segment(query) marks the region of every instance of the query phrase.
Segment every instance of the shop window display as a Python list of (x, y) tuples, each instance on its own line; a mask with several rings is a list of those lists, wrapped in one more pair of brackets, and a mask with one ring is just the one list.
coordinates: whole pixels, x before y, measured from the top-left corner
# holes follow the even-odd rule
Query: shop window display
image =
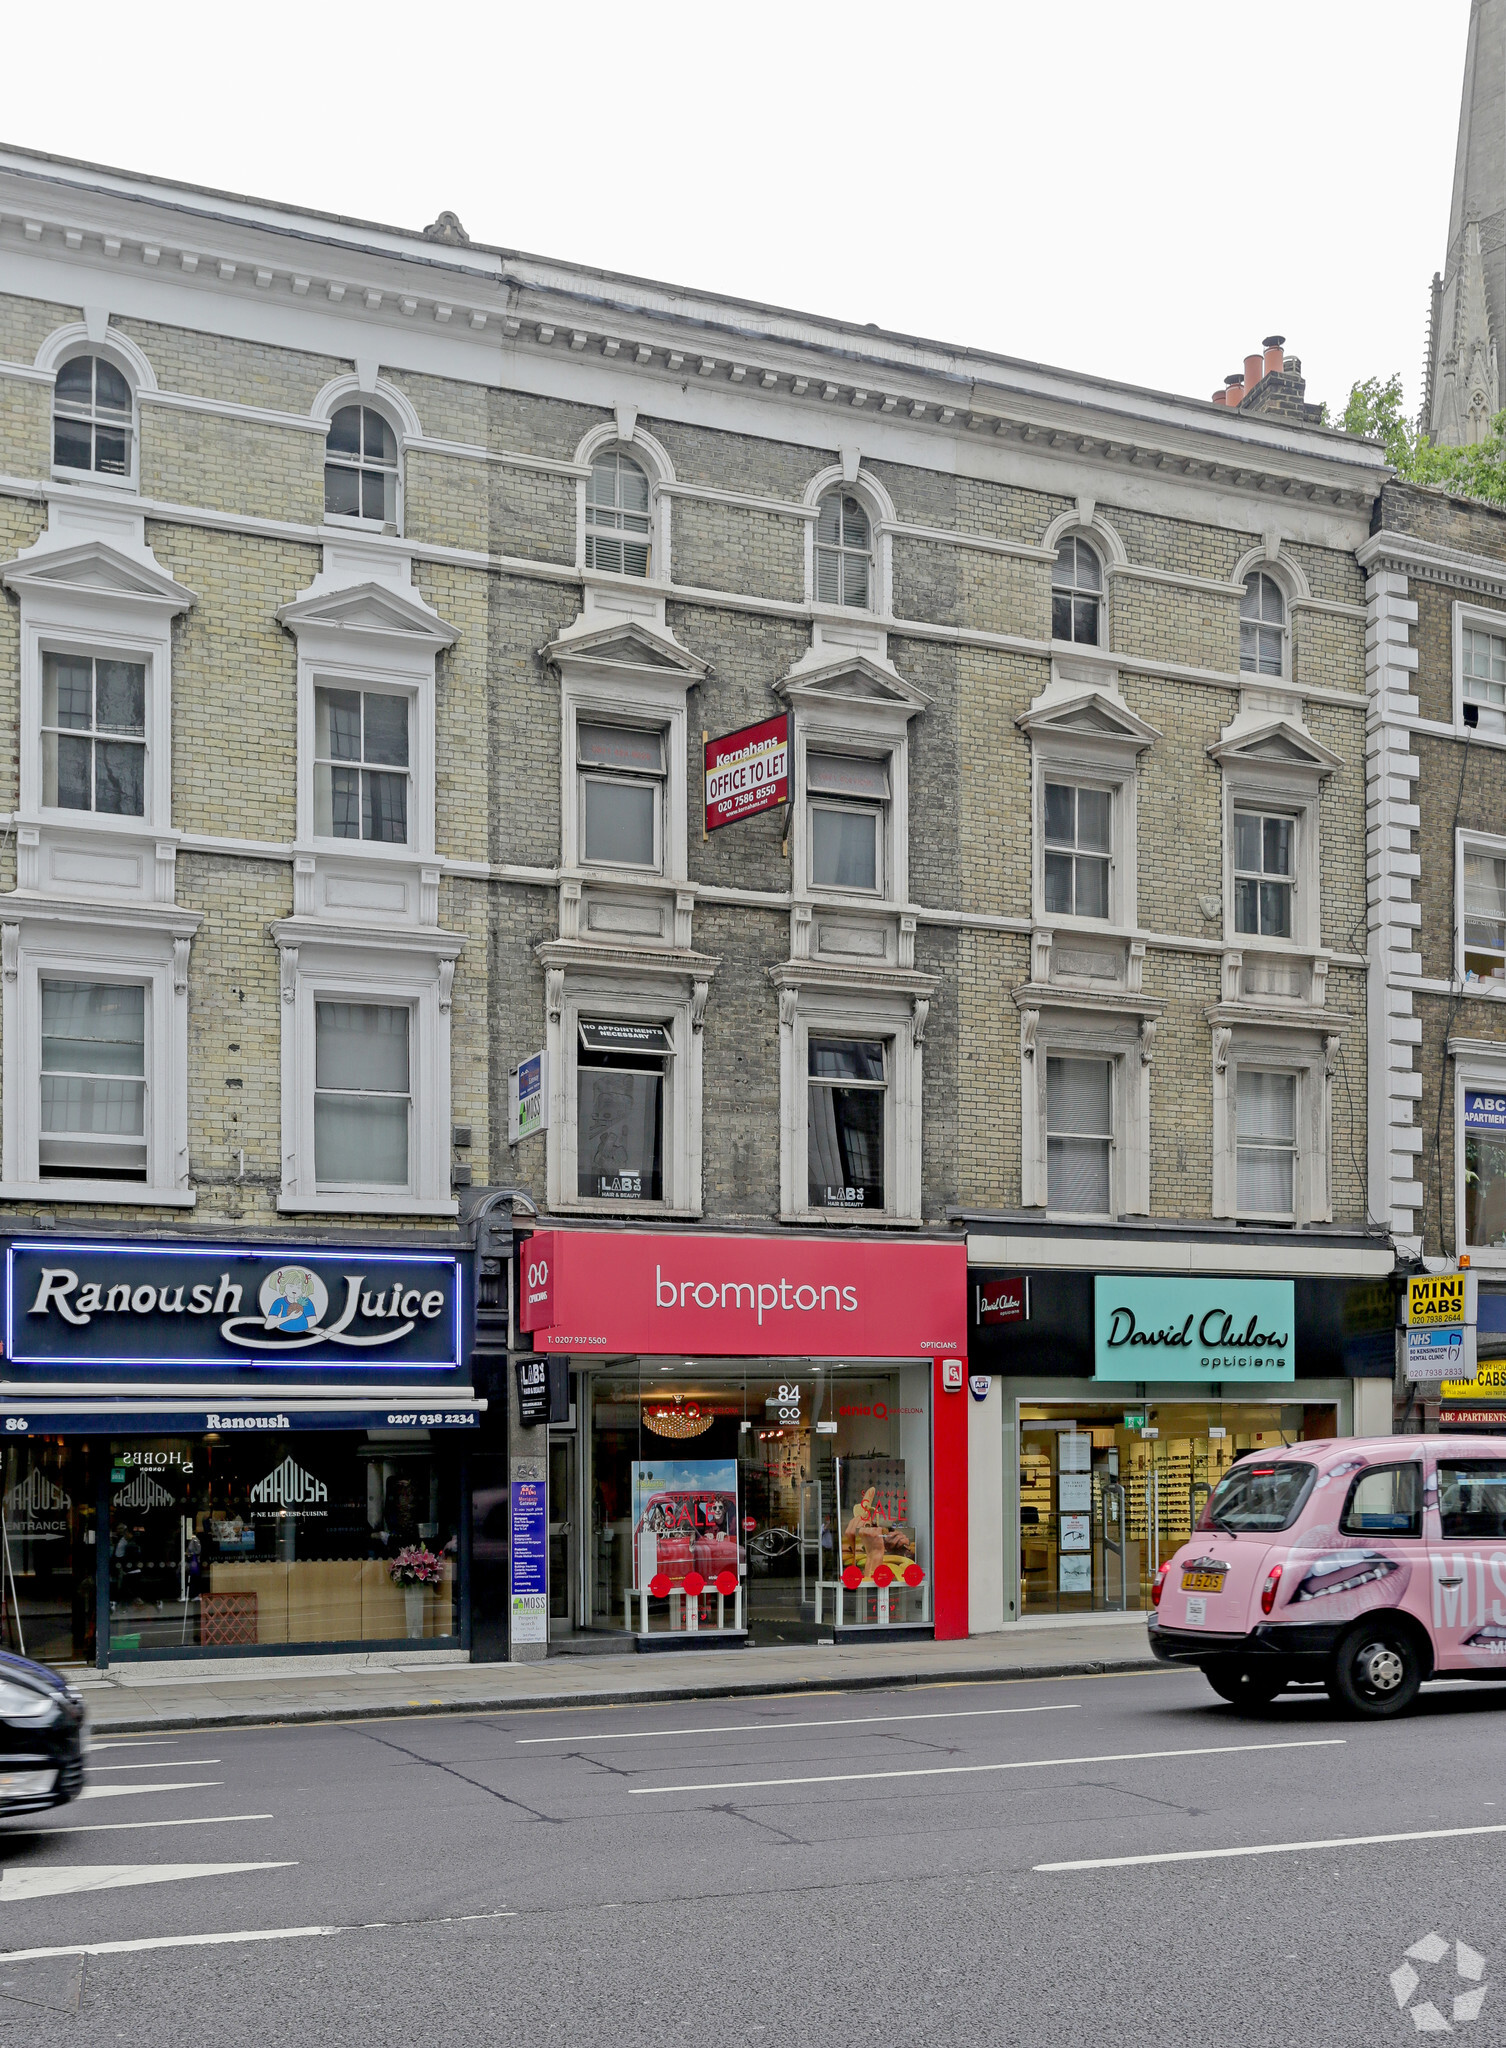
[(592, 1376), (586, 1610), (595, 1629), (641, 1626), (644, 1589), (661, 1584), (647, 1606), (650, 1630), (684, 1626), (683, 1587), (691, 1573), (704, 1582), (708, 1603), (721, 1588), (725, 1604), (699, 1625), (733, 1624), (732, 1583), (740, 1585), (744, 1620), (755, 1641), (802, 1641), (843, 1628), (930, 1620), (929, 1367), (922, 1365), (891, 1370), (823, 1365), (799, 1370), (777, 1361), (713, 1361), (669, 1369), (658, 1363)]
[(455, 1480), (425, 1440), (332, 1432), (291, 1436), (134, 1440), (113, 1445), (111, 1471), (111, 1651), (118, 1654), (195, 1646), (222, 1651), (270, 1645), (453, 1638), (456, 1632)]
[(1019, 1516), (1021, 1614), (1146, 1609), (1158, 1564), (1187, 1539), (1205, 1500), (1241, 1452), (1277, 1449), (1300, 1439), (1336, 1434), (1337, 1420), (1332, 1404), (1164, 1402), (1133, 1411), (1023, 1404), (1020, 1411)]

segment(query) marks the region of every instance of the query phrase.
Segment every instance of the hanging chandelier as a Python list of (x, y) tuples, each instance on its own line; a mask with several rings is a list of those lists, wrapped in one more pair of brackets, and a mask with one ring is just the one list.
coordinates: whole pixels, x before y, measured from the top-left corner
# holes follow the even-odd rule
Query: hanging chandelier
[(681, 1440), (701, 1436), (711, 1427), (715, 1419), (713, 1414), (703, 1413), (696, 1402), (686, 1402), (682, 1396), (672, 1396), (673, 1405), (658, 1405), (644, 1410), (644, 1425), (653, 1433), (662, 1437)]

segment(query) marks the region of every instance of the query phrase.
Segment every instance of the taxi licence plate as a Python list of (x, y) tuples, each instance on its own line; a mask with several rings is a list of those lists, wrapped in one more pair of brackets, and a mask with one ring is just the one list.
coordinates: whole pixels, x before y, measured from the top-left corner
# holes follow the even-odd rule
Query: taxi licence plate
[(1183, 1592), (1221, 1592), (1226, 1574), (1221, 1571), (1184, 1571), (1181, 1578), (1181, 1584)]

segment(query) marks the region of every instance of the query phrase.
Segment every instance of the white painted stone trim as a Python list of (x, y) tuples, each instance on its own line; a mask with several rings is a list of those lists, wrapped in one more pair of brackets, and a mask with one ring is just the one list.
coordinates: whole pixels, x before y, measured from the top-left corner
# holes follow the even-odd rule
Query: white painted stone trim
[(1368, 1205), (1371, 1215), (1396, 1235), (1399, 1248), (1420, 1253), (1423, 1197), (1417, 1166), (1424, 1136), (1413, 1115), (1422, 1093), (1422, 1074), (1413, 1070), (1413, 1048), (1422, 1035), (1408, 982), (1422, 975), (1416, 944), (1422, 908), (1412, 897), (1418, 862), (1411, 852), (1411, 835), (1421, 821), (1413, 787), (1420, 771), (1405, 724), (1419, 709), (1413, 692), (1418, 655), (1407, 642), (1418, 615), (1404, 572), (1375, 566), (1367, 578), (1366, 686), (1369, 703), (1366, 746), (1367, 889), (1369, 935), (1367, 1059), (1368, 1081)]

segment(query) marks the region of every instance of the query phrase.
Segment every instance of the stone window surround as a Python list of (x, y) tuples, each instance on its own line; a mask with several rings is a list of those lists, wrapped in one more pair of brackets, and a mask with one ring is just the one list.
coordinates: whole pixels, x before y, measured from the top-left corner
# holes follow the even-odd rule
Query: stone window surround
[(1269, 683), (1291, 682), (1294, 676), (1293, 622), (1295, 609), (1311, 599), (1311, 591), (1306, 578), (1294, 560), (1280, 551), (1279, 536), (1272, 530), (1260, 546), (1247, 552), (1235, 566), (1230, 582), (1242, 596), (1248, 579), (1256, 573), (1266, 573), (1277, 585), (1283, 600), (1281, 671), (1279, 677), (1262, 677), (1258, 671), (1244, 670), (1236, 653), (1236, 668), (1257, 685), (1263, 680)]
[[(1086, 541), (1098, 560), (1102, 584), (1098, 610), (1098, 649), (1107, 650), (1111, 643), (1109, 610), (1112, 573), (1129, 567), (1127, 550), (1117, 530), (1102, 516), (1093, 497), (1079, 496), (1073, 509), (1057, 516), (1047, 527), (1042, 537), (1041, 548), (1050, 551), (1054, 574), (1054, 558), (1062, 542), (1072, 536)], [(1052, 646), (1075, 651), (1095, 643), (1052, 641)], [(1047, 597), (1048, 609), (1044, 637), (1051, 640), (1050, 590), (1048, 585)]]
[[(1339, 764), (1275, 704), (1262, 724), (1258, 686), (1250, 685), (1241, 694), (1241, 710), (1211, 752), (1222, 770), (1223, 849), (1222, 870), (1224, 945), (1247, 953), (1261, 951), (1311, 957), (1322, 952), (1320, 806), (1322, 784)], [(1289, 939), (1237, 932), (1235, 921), (1235, 810), (1245, 808), (1291, 815), (1295, 821), (1293, 859), (1292, 934)], [(1311, 760), (1273, 759), (1248, 750), (1267, 739), (1284, 737), (1291, 746), (1311, 750)]]
[(1467, 853), (1479, 853), (1498, 858), (1506, 858), (1506, 835), (1496, 835), (1461, 827), (1455, 833), (1454, 864), (1454, 900), (1452, 977), (1462, 991), (1472, 999), (1506, 1000), (1506, 984), (1489, 987), (1478, 983), (1466, 989), (1464, 983), (1465, 961), (1464, 862)]
[[(891, 496), (881, 483), (861, 467), (861, 451), (855, 447), (843, 447), (840, 461), (817, 472), (806, 485), (801, 506), (809, 514), (804, 525), (804, 603), (821, 619), (839, 620), (874, 616), (887, 619), (892, 613), (892, 534), (899, 522)], [(822, 499), (835, 492), (856, 497), (868, 515), (873, 553), (868, 605), (860, 607), (819, 604), (816, 595), (815, 564), (815, 531)]]
[[(1150, 1213), (1150, 1079), (1152, 1050), (1161, 1004), (1149, 1003), (1138, 1013), (1113, 997), (1075, 1004), (1070, 993), (1051, 990), (1051, 1000), (1021, 1008), (1021, 1207), (1039, 1209), (1052, 1220), (1075, 1222), (1085, 1220), (1078, 1212), (1055, 1212), (1048, 1209), (1047, 1108), (1047, 1059), (1052, 1056), (1111, 1060), (1113, 1067), (1113, 1141), (1109, 1158), (1113, 1216)], [(1023, 1006), (1026, 997), (1017, 991), (1016, 1002)]]
[(1453, 1062), (1452, 1102), (1454, 1122), (1454, 1239), (1456, 1251), (1467, 1251), (1473, 1267), (1495, 1273), (1506, 1272), (1506, 1247), (1477, 1247), (1465, 1243), (1465, 1151), (1464, 1100), (1466, 1087), (1506, 1093), (1506, 1043), (1450, 1036), (1446, 1049)]
[[(576, 567), (591, 580), (635, 590), (671, 584), (671, 529), (672, 489), (676, 479), (672, 460), (663, 445), (638, 424), (636, 406), (621, 403), (615, 407), (613, 419), (590, 430), (579, 443), (573, 458), (576, 480)], [(627, 456), (647, 473), (649, 488), (649, 576), (643, 578), (586, 567), (586, 498), (590, 469), (596, 456), (615, 450)]]
[[(546, 1140), (546, 1200), (551, 1211), (628, 1217), (699, 1217), (702, 1212), (702, 1029), (714, 959), (688, 964), (585, 956), (566, 959), (552, 946), (545, 953), (546, 1001), (551, 1100)], [(665, 1198), (660, 1202), (613, 1201), (579, 1197), (577, 1171), (579, 1025), (583, 1015), (615, 1021), (665, 1023), (675, 1049), (666, 1060), (662, 1165)]]
[[(702, 678), (688, 671), (622, 664), (618, 673), (609, 673), (606, 663), (573, 662), (562, 647), (555, 652), (561, 679), (561, 784), (562, 870), (571, 877), (624, 879), (650, 886), (685, 882), (687, 872), (689, 726), (687, 696), (689, 688)], [(658, 731), (664, 738), (666, 773), (661, 785), (660, 860), (656, 871), (584, 862), (580, 767), (578, 757), (578, 725), (597, 721)]]
[[(429, 608), (407, 581), (408, 558), (376, 558), (384, 580), (366, 575), (369, 565), (359, 543), (326, 546), (323, 568), (312, 584), (276, 615), (296, 641), (295, 915), (345, 914), (326, 898), (343, 894), (351, 905), (368, 896), (367, 915), (427, 926), (438, 923), (438, 869), (436, 850), (436, 665), (440, 653), (458, 638), (458, 632)], [(403, 844), (320, 836), (315, 833), (315, 690), (319, 686), (374, 690), (404, 696), (410, 704), (408, 840)]]
[[(92, 308), (86, 309), (84, 321), (65, 325), (44, 338), (35, 358), (34, 367), (54, 377), (66, 362), (83, 355), (102, 356), (121, 372), (132, 391), (129, 474), (116, 477), (104, 472), (59, 468), (49, 455), (48, 474), (61, 481), (86, 481), (88, 485), (135, 496), (139, 493), (140, 395), (157, 391), (156, 377), (148, 358), (138, 345), (109, 325), (107, 312)], [(52, 440), (51, 409), (49, 413), (49, 444)]]
[[(456, 960), (466, 941), (459, 935), (331, 928), (319, 920), (294, 916), (269, 927), (280, 956), (282, 1176), (276, 1205), (279, 1213), (449, 1217), (459, 1213), (450, 1185), (451, 1082), (450, 1077), (451, 991)], [(407, 1006), (412, 1016), (409, 1045), (411, 1110), (408, 1189), (319, 1191), (314, 1166), (315, 1001), (322, 1000)]]
[[(1069, 656), (1054, 657), (1050, 684), (1018, 721), (1031, 741), (1031, 898), (1034, 923), (1056, 930), (1128, 937), (1138, 930), (1137, 867), (1137, 799), (1140, 756), (1160, 735), (1132, 713), (1117, 692), (1117, 672), (1094, 668), (1076, 676)], [(1045, 903), (1045, 785), (1049, 779), (1109, 791), (1112, 797), (1108, 918), (1048, 915)], [(1104, 729), (1076, 730), (1069, 721), (1080, 712), (1092, 717)], [(1106, 729), (1119, 723), (1121, 731)]]
[[(23, 909), (12, 899), (0, 899), (0, 956), (3, 962), (3, 1172), (0, 1199), (130, 1206), (192, 1208), (197, 1198), (189, 1183), (188, 1112), (188, 966), (192, 939), (202, 920), (196, 912), (110, 904), (96, 908), (28, 903)], [(40, 984), (42, 977), (135, 983), (146, 987), (146, 1183), (40, 1178)]]
[[(1314, 1029), (1288, 1029), (1255, 1022), (1213, 1025), (1213, 1167), (1212, 1216), (1243, 1220), (1237, 1204), (1237, 1076), (1241, 1067), (1297, 1074), (1296, 1141), (1293, 1228), (1332, 1221), (1331, 1164), (1331, 1114), (1332, 1076), (1342, 1043), (1342, 1030), (1324, 1034)], [(1269, 1222), (1264, 1214), (1251, 1222)]]
[[(799, 976), (785, 971), (778, 985), (780, 1032), (781, 1121), (781, 1222), (872, 1227), (878, 1223), (918, 1225), (922, 1220), (923, 1045), (931, 998), (904, 987), (885, 987), (834, 974)], [(886, 1043), (885, 1138), (885, 1209), (843, 1211), (812, 1207), (809, 1202), (808, 1163), (809, 1097), (809, 1040), (814, 1036), (880, 1039)]]
[[(390, 532), (401, 537), (404, 527), (407, 446), (424, 438), (419, 415), (409, 399), (393, 385), (377, 376), (374, 363), (361, 361), (354, 375), (348, 374), (329, 380), (320, 390), (310, 408), (310, 418), (328, 426), (336, 412), (346, 405), (359, 404), (379, 413), (393, 431), (397, 444), (396, 517)], [(353, 516), (320, 512), (326, 527), (373, 535), (390, 534), (386, 524)]]
[(1465, 724), (1464, 701), (1463, 639), (1465, 630), (1480, 630), (1506, 640), (1506, 610), (1493, 609), (1456, 597), (1451, 606), (1452, 727), (1460, 737), (1469, 736), (1471, 743), (1506, 747), (1506, 735), (1486, 733)]
[[(794, 902), (856, 905), (892, 911), (909, 900), (909, 722), (925, 708), (925, 700), (887, 665), (858, 654), (846, 660), (829, 660), (818, 669), (795, 668), (776, 688), (790, 706), (792, 751), (791, 892)], [(810, 751), (858, 756), (886, 763), (890, 788), (880, 819), (879, 888), (872, 896), (814, 885), (811, 876), (811, 795), (807, 787), (807, 755)], [(886, 696), (844, 695), (838, 687), (846, 674), (877, 681)]]

